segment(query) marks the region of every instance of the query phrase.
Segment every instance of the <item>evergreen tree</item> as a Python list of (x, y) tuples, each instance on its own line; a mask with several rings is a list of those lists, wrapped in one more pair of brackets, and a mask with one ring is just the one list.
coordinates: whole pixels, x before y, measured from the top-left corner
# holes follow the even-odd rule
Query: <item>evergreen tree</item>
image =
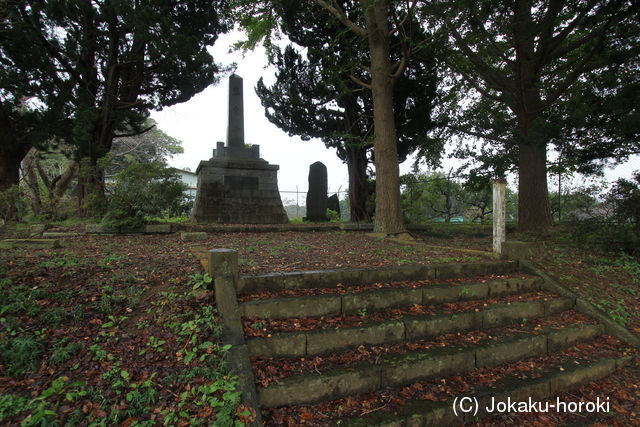
[[(351, 73), (349, 78), (359, 85), (359, 90), (371, 91), (373, 122), (373, 138), (376, 181), (376, 206), (374, 231), (386, 234), (398, 234), (406, 231), (401, 208), (397, 137), (394, 108), (394, 88), (407, 69), (411, 58), (425, 46), (410, 37), (417, 31), (424, 18), (417, 13), (416, 2), (405, 3), (382, 0), (343, 1), (339, 0), (308, 0), (305, 4), (314, 3), (322, 8), (325, 14), (314, 15), (319, 20), (326, 20), (326, 12), (331, 15), (341, 24), (341, 30), (350, 32), (367, 46), (362, 62), (357, 67), (367, 73), (364, 80)], [(234, 0), (234, 10), (241, 26), (248, 34), (248, 39), (242, 46), (252, 48), (261, 40), (267, 40), (267, 47), (272, 46), (270, 42), (273, 31), (279, 28), (281, 21), (273, 8), (280, 0), (251, 1), (247, 0)], [(324, 44), (331, 45), (339, 34), (332, 34), (322, 40)], [(395, 36), (399, 44), (396, 49), (392, 45)]]
[(69, 132), (70, 123), (66, 118), (70, 112), (67, 104), (70, 94), (71, 86), (68, 76), (57, 72), (54, 61), (48, 56), (46, 51), (24, 22), (15, 6), (16, 2), (3, 2), (0, 11), (0, 193), (18, 183), (20, 163), (32, 147), (43, 149), (53, 142), (52, 136), (59, 135)]
[(450, 49), (442, 57), (454, 74), (452, 86), (460, 83), (461, 93), (463, 112), (453, 122), (451, 128), (454, 133), (475, 137), (486, 143), (479, 151), (476, 147), (461, 150), (461, 156), (473, 155), (482, 162), (481, 169), (488, 170), (489, 165), (499, 176), (516, 164), (519, 177), (519, 227), (524, 230), (542, 230), (552, 225), (547, 184), (547, 149), (553, 143), (563, 155), (563, 165), (587, 170), (594, 165), (594, 161), (612, 156), (621, 158), (629, 154), (632, 147), (637, 151), (638, 38), (638, 3), (626, 1), (594, 1), (564, 0), (542, 1), (516, 0), (491, 2), (461, 1), (428, 2), (427, 6), (450, 41)]
[[(338, 20), (315, 5), (283, 0), (274, 10), (282, 19), (281, 31), (294, 43), (287, 46), (283, 52), (276, 48), (271, 62), (277, 67), (276, 82), (268, 88), (260, 79), (256, 90), (270, 121), (291, 135), (298, 135), (304, 140), (319, 138), (329, 147), (336, 148), (338, 156), (347, 164), (349, 175), (349, 188), (351, 219), (357, 221), (370, 219), (366, 208), (368, 153), (372, 152), (373, 106), (371, 92), (363, 90), (357, 82), (366, 78), (361, 66), (367, 59), (366, 42), (345, 29)], [(406, 72), (396, 81), (394, 89), (394, 109), (398, 138), (398, 158), (402, 162), (409, 153), (419, 149), (422, 157), (436, 164), (442, 148), (441, 142), (428, 137), (435, 125), (431, 118), (431, 110), (436, 94), (436, 77), (433, 53), (425, 48), (410, 59)], [(416, 32), (410, 36), (426, 45), (429, 43), (428, 36), (417, 30), (418, 25), (412, 27)], [(392, 40), (392, 56), (399, 59), (401, 43), (396, 35)], [(342, 7), (355, 15), (359, 10), (356, 2), (344, 2)], [(326, 19), (318, 19), (318, 15), (324, 15)]]
[(45, 49), (47, 57), (52, 58), (54, 66), (50, 73), (65, 77), (72, 85), (73, 130), (67, 138), (77, 146), (76, 156), (80, 161), (78, 193), (80, 212), (88, 215), (86, 201), (91, 200), (99, 207), (104, 197), (104, 170), (98, 161), (110, 151), (114, 136), (144, 132), (143, 124), (150, 110), (186, 101), (215, 81), (221, 70), (205, 48), (215, 42), (219, 33), (228, 30), (228, 22), (219, 14), (225, 6), (225, 1), (189, 0), (178, 2), (142, 2), (131, 0), (110, 0), (102, 2), (87, 0), (28, 0), (10, 4), (11, 12), (19, 18), (39, 49)]

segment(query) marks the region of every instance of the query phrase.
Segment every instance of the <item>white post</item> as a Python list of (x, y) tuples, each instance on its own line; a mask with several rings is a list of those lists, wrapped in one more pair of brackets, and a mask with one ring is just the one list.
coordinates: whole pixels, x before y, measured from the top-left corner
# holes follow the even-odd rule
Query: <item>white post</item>
[(506, 202), (505, 198), (506, 186), (506, 181), (503, 179), (494, 179), (493, 182), (493, 251), (499, 255), (502, 255), (502, 247), (506, 237), (505, 223), (506, 209)]

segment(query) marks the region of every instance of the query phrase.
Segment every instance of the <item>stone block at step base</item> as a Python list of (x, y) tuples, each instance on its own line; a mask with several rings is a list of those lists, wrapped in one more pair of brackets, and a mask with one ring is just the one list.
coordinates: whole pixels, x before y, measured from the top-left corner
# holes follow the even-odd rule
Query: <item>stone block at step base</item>
[(372, 231), (373, 229), (373, 223), (365, 222), (346, 222), (340, 224), (340, 229), (346, 231)]
[(41, 234), (45, 231), (47, 227), (46, 224), (33, 224), (29, 226), (29, 233), (32, 235), (37, 235)]
[(527, 337), (511, 339), (483, 346), (476, 351), (476, 364), (477, 368), (496, 366), (504, 364), (525, 358), (542, 356), (547, 353), (547, 336), (529, 336)]
[(114, 234), (118, 232), (117, 228), (110, 227), (100, 224), (87, 224), (85, 228), (85, 232), (88, 234)]
[(425, 232), (432, 231), (433, 227), (431, 225), (425, 224), (408, 224), (406, 228), (410, 231), (421, 232)]
[[(374, 227), (374, 224), (369, 222), (346, 222), (339, 225), (340, 229), (346, 231), (373, 231)], [(407, 230), (412, 231), (419, 232), (432, 231), (432, 226), (425, 224), (407, 224), (406, 226)]]
[(205, 232), (182, 232), (181, 235), (181, 240), (186, 241), (199, 241), (206, 240), (207, 238), (207, 233)]
[(29, 249), (27, 248), (40, 249), (52, 249), (61, 247), (60, 241), (56, 239), (6, 239), (2, 241), (4, 245), (14, 248), (22, 248)]
[(136, 233), (159, 234), (168, 234), (172, 232), (172, 224), (150, 224), (137, 228), (119, 228), (106, 226), (102, 224), (87, 224), (85, 228), (85, 233), (90, 234), (113, 234)]
[(149, 224), (144, 226), (144, 233), (163, 234), (168, 234), (172, 232), (172, 224)]
[(43, 238), (61, 238), (72, 237), (76, 237), (81, 235), (81, 233), (73, 232), (44, 232), (42, 235)]
[(534, 244), (530, 242), (514, 241), (504, 241), (502, 248), (502, 257), (509, 259), (516, 259), (527, 258), (531, 256)]
[(247, 343), (250, 355), (257, 357), (267, 355), (270, 357), (304, 357), (306, 354), (307, 338), (305, 333), (299, 333), (299, 334), (275, 336), (273, 337), (260, 337), (249, 339)]

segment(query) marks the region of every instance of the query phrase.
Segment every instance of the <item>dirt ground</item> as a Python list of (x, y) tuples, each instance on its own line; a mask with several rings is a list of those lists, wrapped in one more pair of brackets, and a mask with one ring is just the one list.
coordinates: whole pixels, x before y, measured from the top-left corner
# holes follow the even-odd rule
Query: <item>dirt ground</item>
[[(105, 418), (107, 424), (146, 425), (162, 422), (184, 426), (211, 418), (211, 412), (201, 402), (219, 402), (218, 419), (250, 417), (233, 392), (233, 380), (228, 377), (224, 349), (216, 339), (219, 332), (212, 293), (193, 296), (190, 289), (204, 278), (196, 254), (204, 249), (227, 247), (239, 251), (242, 274), (359, 267), (376, 267), (417, 263), (489, 262), (492, 256), (457, 249), (490, 250), (490, 234), (482, 230), (458, 235), (434, 232), (416, 235), (427, 245), (401, 244), (369, 236), (364, 233), (339, 231), (242, 233), (224, 232), (209, 233), (206, 241), (182, 242), (179, 234), (157, 235), (80, 236), (63, 239), (62, 249), (16, 249), (0, 251), (0, 349), (3, 359), (0, 369), (0, 423), (19, 424), (30, 413), (25, 425), (36, 425), (39, 420), (86, 424)], [(640, 326), (638, 310), (638, 280), (632, 260), (541, 244), (532, 260), (578, 292), (586, 294), (637, 333)], [(614, 423), (637, 423), (640, 404), (639, 375), (635, 364), (598, 385), (590, 386), (574, 395), (586, 397), (596, 392), (615, 398), (614, 416), (605, 419)], [(501, 418), (499, 423), (518, 424), (523, 420), (535, 424), (575, 422), (572, 418)], [(603, 298), (603, 291), (612, 298)]]

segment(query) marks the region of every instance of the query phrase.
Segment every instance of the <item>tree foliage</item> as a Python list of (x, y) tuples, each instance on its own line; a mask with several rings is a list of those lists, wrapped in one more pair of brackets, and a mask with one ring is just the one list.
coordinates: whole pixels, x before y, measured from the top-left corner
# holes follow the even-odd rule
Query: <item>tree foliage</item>
[(215, 81), (222, 70), (207, 51), (207, 46), (214, 43), (219, 33), (228, 30), (229, 24), (220, 12), (225, 8), (226, 1), (190, 0), (178, 2), (141, 2), (130, 0), (115, 0), (100, 2), (88, 0), (68, 0), (28, 1), (11, 3), (12, 11), (38, 48), (44, 50), (52, 62), (46, 77), (70, 87), (73, 128), (68, 138), (77, 146), (76, 158), (87, 158), (87, 173), (80, 175), (79, 193), (81, 200), (90, 193), (99, 195), (104, 191), (103, 172), (97, 162), (109, 152), (114, 136), (139, 132), (150, 109), (156, 109), (186, 101)]
[(18, 2), (3, 2), (0, 12), (0, 192), (18, 183), (20, 163), (32, 147), (43, 149), (56, 144), (53, 136), (68, 133), (70, 129), (70, 123), (67, 119), (70, 113), (66, 101), (69, 97), (71, 88), (67, 78), (63, 75), (58, 75), (53, 61), (34, 33), (29, 31), (29, 27), (22, 19), (17, 8)]
[(163, 163), (133, 163), (115, 175), (113, 187), (109, 190), (109, 201), (108, 210), (104, 220), (106, 224), (122, 228), (134, 228), (143, 224), (146, 216), (160, 216), (173, 210), (180, 209), (180, 205), (184, 202), (186, 186), (181, 180), (179, 175), (175, 169), (167, 168)]
[(633, 180), (629, 180), (621, 178), (616, 181), (607, 196), (608, 201), (613, 205), (615, 218), (621, 223), (629, 223), (633, 225), (636, 235), (640, 238), (640, 171), (636, 171), (633, 176)]
[(111, 177), (124, 169), (131, 163), (152, 163), (167, 164), (167, 159), (176, 154), (183, 153), (182, 142), (177, 139), (172, 137), (156, 127), (156, 122), (151, 119), (147, 119), (144, 126), (151, 129), (139, 135), (121, 137), (115, 138), (108, 156), (109, 164), (105, 172), (107, 177)]
[[(450, 1), (428, 3), (434, 8), (436, 19), (450, 43), (450, 51), (442, 57), (453, 74), (451, 85), (463, 88), (460, 94), (465, 100), (462, 111), (451, 125), (451, 132), (478, 138), (486, 143), (475, 157), (482, 162), (480, 169), (493, 170), (499, 175), (517, 164), (520, 192), (519, 208), (521, 228), (528, 230), (543, 229), (552, 224), (546, 182), (547, 146), (554, 143), (562, 151), (566, 166), (571, 165), (587, 170), (598, 159), (614, 156), (623, 158), (630, 147), (637, 143), (637, 126), (631, 119), (637, 115), (637, 106), (627, 97), (638, 91), (638, 34), (637, 5), (627, 1), (589, 1), (571, 0), (537, 1), (517, 0), (492, 2)], [(472, 150), (462, 150), (461, 156), (474, 155)], [(604, 124), (612, 119), (612, 127)]]
[[(373, 142), (374, 146), (376, 175), (376, 208), (374, 230), (387, 234), (396, 234), (406, 231), (401, 213), (397, 138), (393, 100), (394, 96), (394, 86), (406, 71), (409, 60), (423, 47), (409, 36), (414, 33), (412, 27), (422, 22), (422, 18), (417, 15), (416, 3), (403, 3), (384, 0), (362, 0), (358, 2), (346, 2), (334, 0), (307, 0), (316, 4), (332, 15), (341, 25), (342, 31), (347, 31), (367, 45), (366, 59), (357, 66), (367, 72), (364, 80), (351, 73), (350, 78), (360, 86), (362, 90), (370, 90), (372, 95), (374, 132)], [(274, 26), (281, 24), (272, 12), (274, 1), (251, 2), (247, 0), (235, 0), (234, 5), (241, 22), (249, 32), (249, 45), (255, 45), (260, 37), (269, 37), (273, 32)], [(396, 34), (401, 47), (396, 50), (398, 57), (393, 57), (392, 40)], [(331, 44), (335, 34), (328, 38), (324, 38), (324, 43)]]
[[(367, 165), (373, 144), (373, 106), (371, 92), (363, 89), (358, 82), (366, 79), (366, 72), (362, 67), (368, 57), (365, 41), (346, 30), (337, 19), (317, 5), (287, 1), (276, 4), (274, 11), (281, 19), (281, 30), (292, 42), (283, 51), (272, 46), (272, 62), (277, 68), (275, 83), (268, 87), (260, 79), (256, 89), (270, 121), (291, 135), (298, 135), (304, 140), (319, 138), (329, 147), (337, 148), (338, 157), (347, 163), (350, 183), (351, 219), (357, 221), (369, 219), (366, 211)], [(395, 83), (393, 100), (398, 142), (398, 158), (403, 161), (408, 153), (419, 150), (422, 157), (437, 163), (442, 147), (441, 141), (434, 140), (429, 133), (435, 126), (431, 112), (436, 94), (436, 77), (433, 51), (425, 48), (410, 58), (405, 73)], [(415, 24), (409, 37), (428, 46), (428, 36)], [(357, 2), (342, 2), (342, 10), (348, 10), (352, 20), (359, 20)], [(399, 36), (393, 35), (391, 56), (397, 59), (401, 58)]]

